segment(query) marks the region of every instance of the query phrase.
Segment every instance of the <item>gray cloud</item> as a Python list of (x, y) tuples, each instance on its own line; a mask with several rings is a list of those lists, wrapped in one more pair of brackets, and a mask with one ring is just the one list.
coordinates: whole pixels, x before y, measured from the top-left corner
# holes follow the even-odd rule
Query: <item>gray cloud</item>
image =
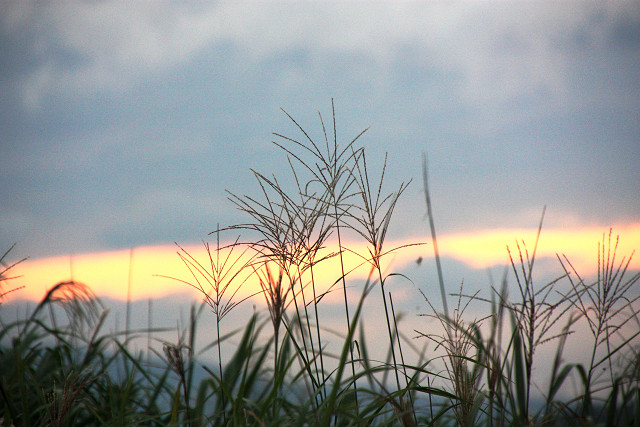
[[(633, 201), (640, 176), (635, 159), (640, 158), (638, 116), (640, 110), (639, 21), (638, 2), (595, 3), (439, 4), (406, 3), (381, 5), (306, 3), (258, 3), (249, 8), (234, 3), (198, 4), (166, 3), (156, 6), (113, 2), (60, 5), (4, 3), (0, 15), (0, 64), (2, 68), (0, 111), (0, 200), (0, 241), (17, 241), (26, 253), (33, 256), (197, 239), (215, 227), (215, 222), (229, 223), (241, 220), (225, 200), (224, 188), (241, 193), (254, 191), (249, 168), (283, 174), (283, 156), (270, 146), (271, 131), (297, 133), (278, 108), (283, 106), (317, 137), (321, 134), (316, 109), (328, 116), (331, 96), (336, 98), (339, 136), (345, 140), (372, 126), (363, 139), (378, 167), (384, 151), (390, 151), (390, 186), (420, 175), (420, 152), (429, 151), (436, 213), (443, 231), (499, 226), (535, 225), (543, 204), (549, 204), (550, 222), (580, 224), (637, 220), (640, 213)], [(400, 217), (417, 222), (424, 212), (419, 179), (412, 186)]]

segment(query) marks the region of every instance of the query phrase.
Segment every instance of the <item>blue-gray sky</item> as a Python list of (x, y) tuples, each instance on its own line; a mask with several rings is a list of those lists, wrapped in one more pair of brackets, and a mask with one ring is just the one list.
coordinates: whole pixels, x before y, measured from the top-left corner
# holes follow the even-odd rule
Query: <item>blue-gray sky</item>
[(542, 2), (249, 2), (85, 2), (79, 3), (1, 2), (0, 10), (0, 242), (5, 248), (17, 241), (17, 255), (38, 257), (127, 248), (146, 245), (196, 242), (219, 223), (226, 225), (243, 220), (226, 199), (225, 188), (240, 193), (256, 192), (250, 168), (284, 174), (283, 156), (270, 143), (273, 131), (298, 136), (280, 107), (285, 108), (313, 135), (322, 135), (316, 111), (329, 118), (334, 97), (339, 135), (343, 143), (371, 125), (362, 140), (377, 166), (385, 151), (389, 152), (389, 185), (414, 178), (398, 211), (397, 232), (409, 237), (418, 228), (425, 235), (424, 206), (420, 176), (420, 154), (428, 151), (436, 222), (442, 233), (502, 227), (536, 227), (543, 205), (548, 205), (547, 224), (557, 227), (624, 224), (640, 220), (640, 2)]

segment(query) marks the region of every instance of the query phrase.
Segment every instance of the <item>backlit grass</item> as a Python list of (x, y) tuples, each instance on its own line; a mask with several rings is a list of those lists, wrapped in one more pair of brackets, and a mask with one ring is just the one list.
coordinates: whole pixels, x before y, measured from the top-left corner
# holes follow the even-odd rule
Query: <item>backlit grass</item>
[[(180, 286), (196, 288), (204, 303), (191, 309), (189, 322), (177, 342), (162, 342), (162, 350), (134, 350), (131, 342), (142, 337), (149, 342), (160, 332), (149, 325), (146, 329), (118, 332), (108, 332), (104, 326), (109, 313), (87, 285), (72, 281), (55, 284), (24, 319), (3, 321), (0, 336), (0, 425), (265, 425), (637, 425), (640, 415), (640, 330), (638, 274), (627, 270), (633, 254), (621, 257), (617, 252), (618, 237), (609, 230), (599, 244), (597, 278), (584, 278), (566, 257), (558, 256), (559, 276), (539, 284), (535, 275), (537, 241), (530, 247), (518, 241), (505, 254), (511, 265), (499, 286), (489, 283), (486, 292), (467, 293), (459, 283), (449, 295), (441, 269), (425, 164), (424, 182), (432, 240), (426, 245), (416, 242), (388, 248), (387, 234), (398, 202), (410, 182), (386, 188), (386, 157), (381, 170), (371, 171), (364, 146), (359, 143), (365, 131), (343, 144), (338, 143), (334, 111), (329, 125), (320, 117), (320, 138), (314, 138), (288, 113), (298, 136), (274, 135), (274, 145), (282, 153), (287, 172), (283, 177), (251, 170), (256, 180), (256, 194), (229, 193), (229, 199), (245, 217), (240, 223), (215, 228), (201, 258), (178, 245), (178, 256), (185, 265), (184, 276), (170, 278)], [(433, 286), (441, 292), (441, 302), (426, 300), (425, 327), (407, 334), (393, 302), (390, 279), (422, 290)], [(440, 283), (416, 283), (391, 269), (389, 256), (410, 246), (435, 251)], [(255, 283), (268, 309), (248, 316), (241, 328), (226, 323), (228, 314), (250, 298), (239, 289)], [(322, 308), (328, 294), (341, 296), (340, 345), (331, 347)], [(376, 332), (375, 348), (387, 356), (376, 359), (364, 333), (363, 310), (376, 299), (385, 330)], [(0, 258), (0, 299), (13, 292), (11, 248)], [(577, 330), (589, 332), (579, 337), (589, 350), (586, 362), (566, 360), (566, 347)], [(211, 312), (216, 334), (210, 342), (196, 349), (196, 336), (206, 310)], [(534, 369), (542, 349), (552, 347), (554, 356), (545, 369)], [(331, 279), (317, 273), (329, 262), (337, 266)], [(221, 345), (233, 342), (232, 357), (223, 360)], [(365, 249), (356, 251), (343, 243), (358, 238)], [(466, 309), (472, 304), (485, 314), (474, 317)], [(205, 354), (218, 362), (212, 366), (199, 360)], [(427, 329), (428, 318), (437, 320), (438, 330)], [(343, 262), (346, 256), (357, 258), (356, 268)], [(362, 280), (355, 270), (369, 272)], [(537, 236), (543, 233), (543, 213)]]

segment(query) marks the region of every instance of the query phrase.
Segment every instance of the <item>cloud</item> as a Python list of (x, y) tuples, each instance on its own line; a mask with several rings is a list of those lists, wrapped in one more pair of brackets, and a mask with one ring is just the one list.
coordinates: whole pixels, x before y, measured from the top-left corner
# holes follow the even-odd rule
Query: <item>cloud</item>
[[(238, 223), (237, 213), (225, 202), (224, 189), (255, 195), (249, 167), (282, 176), (284, 158), (269, 146), (270, 130), (291, 134), (298, 132), (277, 109), (283, 106), (316, 136), (321, 132), (315, 109), (321, 108), (327, 120), (329, 99), (335, 96), (339, 139), (346, 140), (372, 124), (364, 140), (374, 169), (388, 150), (390, 184), (420, 176), (420, 151), (429, 151), (437, 227), (444, 232), (536, 225), (542, 205), (549, 205), (549, 222), (554, 226), (607, 225), (634, 221), (638, 214), (634, 185), (640, 178), (634, 159), (640, 156), (636, 123), (640, 105), (639, 45), (633, 42), (640, 22), (637, 3), (375, 3), (346, 2), (254, 3), (159, 3), (88, 2), (50, 5), (45, 3), (2, 3), (0, 14), (0, 63), (2, 67), (0, 110), (0, 199), (10, 201), (0, 214), (1, 238), (36, 256), (104, 250), (196, 239), (220, 223)], [(397, 214), (405, 237), (425, 210), (418, 180), (405, 195), (409, 198)]]
[(363, 57), (382, 65), (392, 63), (403, 45), (412, 45), (411, 54), (417, 54), (434, 67), (461, 79), (459, 95), (470, 101), (479, 102), (498, 97), (504, 99), (516, 97), (522, 92), (524, 82), (529, 91), (545, 91), (548, 95), (562, 98), (570, 79), (568, 55), (574, 55), (573, 49), (581, 44), (590, 49), (610, 49), (609, 40), (617, 46), (629, 46), (639, 23), (631, 17), (637, 7), (633, 2), (602, 5), (587, 3), (556, 5), (545, 3), (526, 3), (494, 5), (467, 3), (452, 5), (407, 3), (364, 6), (360, 3), (253, 3), (249, 6), (226, 2), (211, 4), (164, 3), (152, 6), (146, 3), (88, 2), (59, 5), (39, 4), (15, 4), (6, 6), (1, 28), (9, 40), (21, 42), (26, 55), (33, 58), (31, 69), (22, 80), (24, 104), (34, 109), (48, 93), (72, 90), (97, 91), (107, 90), (124, 91), (144, 79), (145, 75), (183, 63), (214, 44), (229, 44), (242, 53), (240, 60), (250, 63), (261, 63), (288, 51), (304, 49), (314, 57)]
[(5, 6), (7, 13), (2, 21), (3, 33), (9, 36), (10, 42), (23, 44), (24, 53), (33, 58), (34, 63), (29, 72), (21, 78), (25, 106), (33, 109), (40, 106), (44, 97), (53, 93), (84, 91), (99, 92), (103, 90), (122, 91), (130, 88), (133, 83), (138, 83), (143, 75), (184, 61), (204, 46), (209, 39), (214, 36), (218, 27), (211, 19), (212, 4), (197, 9), (176, 3), (155, 7), (145, 4), (126, 4), (118, 2), (88, 2), (72, 4), (14, 4)]

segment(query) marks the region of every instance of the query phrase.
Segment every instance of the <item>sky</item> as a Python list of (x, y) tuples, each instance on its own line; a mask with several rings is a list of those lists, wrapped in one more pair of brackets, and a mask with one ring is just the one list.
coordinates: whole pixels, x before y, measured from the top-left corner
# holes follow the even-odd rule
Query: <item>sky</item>
[[(545, 257), (566, 252), (593, 267), (599, 239), (612, 227), (621, 237), (625, 256), (640, 247), (640, 2), (160, 2), (52, 2), (0, 2), (0, 253), (17, 243), (9, 259), (31, 258), (20, 266), (21, 283), (36, 288), (80, 273), (83, 260), (103, 266), (85, 280), (97, 283), (115, 281), (125, 283), (132, 249), (137, 268), (148, 276), (167, 273), (150, 261), (175, 252), (174, 241), (193, 250), (217, 227), (247, 221), (227, 198), (226, 189), (236, 194), (260, 194), (250, 168), (267, 174), (288, 175), (286, 156), (272, 144), (274, 132), (301, 137), (281, 107), (317, 139), (322, 135), (318, 111), (329, 124), (334, 100), (338, 140), (344, 144), (368, 127), (361, 139), (373, 170), (380, 170), (386, 152), (388, 156), (385, 179), (390, 190), (413, 179), (398, 205), (392, 227), (393, 242), (426, 241), (426, 253), (410, 251), (397, 263), (405, 266), (431, 251), (421, 175), (421, 154), (427, 152), (434, 217), (446, 257), (472, 271), (506, 262), (506, 246), (526, 237), (531, 245), (545, 205), (542, 241), (549, 236)], [(120, 259), (118, 268), (105, 268), (111, 256)]]

